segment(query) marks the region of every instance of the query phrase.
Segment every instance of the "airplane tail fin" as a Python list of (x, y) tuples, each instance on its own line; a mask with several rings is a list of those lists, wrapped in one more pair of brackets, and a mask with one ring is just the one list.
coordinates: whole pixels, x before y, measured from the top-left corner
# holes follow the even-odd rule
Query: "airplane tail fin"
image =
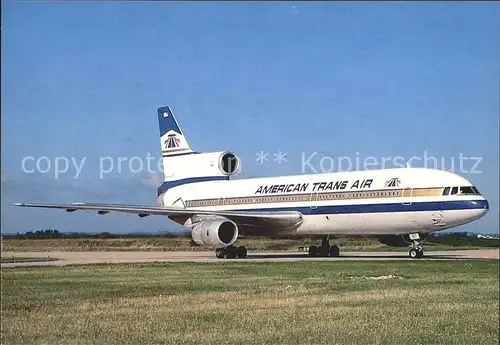
[(162, 107), (158, 109), (158, 115), (162, 156), (166, 157), (174, 155), (191, 153), (192, 151), (186, 139), (175, 118), (171, 109), (168, 107)]
[(203, 152), (193, 152), (188, 143), (173, 114), (172, 110), (168, 107), (162, 107), (158, 109), (158, 115), (162, 155), (164, 181), (158, 189), (158, 196), (164, 193), (169, 189), (183, 184), (207, 181), (228, 180), (230, 176), (237, 172), (240, 166), (239, 159), (232, 153), (227, 151), (202, 153)]

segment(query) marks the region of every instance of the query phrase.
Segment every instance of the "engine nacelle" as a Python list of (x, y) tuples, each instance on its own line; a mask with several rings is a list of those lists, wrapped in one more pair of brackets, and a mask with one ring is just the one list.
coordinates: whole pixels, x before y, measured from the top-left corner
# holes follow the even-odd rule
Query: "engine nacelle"
[(218, 160), (218, 168), (221, 173), (227, 176), (228, 176), (232, 175), (236, 173), (240, 167), (240, 161), (238, 157), (234, 154), (231, 152), (224, 152), (219, 155)]
[(227, 151), (217, 152), (189, 154), (170, 157), (164, 157), (164, 173), (166, 182), (173, 180), (211, 176), (231, 176), (238, 172), (240, 165), (240, 160), (235, 154)]
[(192, 233), (192, 239), (196, 244), (213, 249), (222, 248), (232, 245), (236, 240), (238, 236), (238, 228), (236, 224), (228, 219), (221, 217), (203, 220), (193, 226)]

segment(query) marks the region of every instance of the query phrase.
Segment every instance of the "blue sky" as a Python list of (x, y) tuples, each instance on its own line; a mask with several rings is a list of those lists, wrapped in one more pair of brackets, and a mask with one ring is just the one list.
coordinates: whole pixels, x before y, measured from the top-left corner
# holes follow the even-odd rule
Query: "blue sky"
[[(62, 231), (110, 231), (114, 232), (178, 230), (178, 226), (163, 218), (114, 214), (100, 216), (90, 213), (67, 213), (62, 211), (18, 209), (8, 203), (23, 201), (58, 202), (90, 201), (155, 205), (158, 177), (144, 172), (114, 171), (99, 178), (99, 157), (160, 156), (156, 111), (159, 106), (171, 105), (193, 149), (200, 151), (234, 150), (243, 160), (241, 178), (302, 173), (302, 153), (320, 152), (317, 157), (407, 157), (428, 155), (443, 158), (446, 170), (461, 155), (482, 158), (476, 173), (460, 174), (472, 180), (489, 200), (492, 208), (485, 218), (457, 229), (463, 231), (498, 232), (499, 116), (500, 3), (445, 2), (435, 3), (259, 2), (143, 2), (2, 2), (2, 232), (21, 232), (42, 228), (56, 228)], [(53, 168), (46, 173), (25, 173), (20, 165), (24, 157), (48, 157), (54, 165), (55, 157), (73, 157), (77, 162), (86, 159), (77, 180), (74, 167), (55, 179)], [(271, 159), (278, 150), (287, 153), (287, 161), (279, 165)], [(255, 159), (259, 151), (270, 152), (270, 161), (259, 164)], [(468, 172), (474, 164), (469, 161), (463, 165)]]

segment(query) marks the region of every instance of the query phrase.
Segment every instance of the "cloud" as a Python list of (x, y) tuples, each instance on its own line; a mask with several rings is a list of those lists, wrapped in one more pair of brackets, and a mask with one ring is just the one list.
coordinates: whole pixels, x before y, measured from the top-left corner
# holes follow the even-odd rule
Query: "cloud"
[(145, 185), (149, 186), (156, 187), (160, 186), (164, 180), (164, 178), (159, 174), (155, 172), (156, 173), (149, 173), (147, 177), (144, 177), (140, 179), (140, 182)]
[(131, 136), (126, 136), (128, 137), (125, 137), (121, 140), (123, 144), (124, 143), (135, 143), (136, 141), (136, 139), (135, 138)]
[(98, 202), (144, 204), (156, 204), (156, 188), (161, 184), (162, 180), (161, 176), (157, 174), (153, 174), (147, 176), (141, 175), (108, 177), (104, 179), (87, 180), (67, 178), (68, 179), (55, 179), (48, 177), (30, 175), (32, 176), (21, 175), (7, 178), (2, 174), (2, 198), (9, 202), (52, 202), (56, 203), (75, 202)]
[(11, 177), (7, 178), (2, 174), (2, 197), (16, 202), (23, 201), (49, 201), (53, 195), (63, 195), (66, 193), (71, 192), (75, 188), (72, 182), (60, 179), (57, 180), (44, 177)]
[(22, 232), (33, 229), (46, 228), (56, 228), (62, 231), (105, 231), (118, 232), (167, 230), (172, 231), (181, 231), (181, 227), (172, 222), (167, 222), (161, 217), (148, 217), (144, 219), (127, 215), (115, 213), (104, 217), (98, 216), (93, 212), (70, 213), (37, 209), (23, 209), (10, 205), (17, 202), (35, 202), (58, 203), (85, 202), (115, 203), (122, 204), (156, 206), (157, 188), (161, 182), (160, 175), (147, 176), (143, 174), (110, 177), (90, 180), (81, 179), (75, 180), (70, 177), (66, 179), (56, 179), (45, 176), (20, 174), (9, 176), (7, 180), (2, 173), (2, 201), (1, 205), (2, 217), (2, 232), (9, 233)]

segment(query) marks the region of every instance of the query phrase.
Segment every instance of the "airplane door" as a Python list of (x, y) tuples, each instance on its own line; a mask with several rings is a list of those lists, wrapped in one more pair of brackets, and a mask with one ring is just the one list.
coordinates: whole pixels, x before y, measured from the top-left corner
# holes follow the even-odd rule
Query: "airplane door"
[(219, 206), (224, 206), (224, 202), (225, 198), (219, 198), (217, 204)]
[[(405, 205), (411, 205), (412, 203), (411, 199), (413, 191), (413, 188), (407, 187), (403, 189), (401, 194), (402, 200), (402, 204)], [(405, 198), (410, 198), (410, 199), (405, 201)]]
[(316, 192), (312, 192), (310, 196), (310, 209), (317, 209), (318, 205), (317, 206), (318, 197), (318, 193)]
[(173, 204), (172, 206), (177, 207), (186, 208), (186, 206), (183, 200), (181, 199), (183, 198), (178, 198)]

